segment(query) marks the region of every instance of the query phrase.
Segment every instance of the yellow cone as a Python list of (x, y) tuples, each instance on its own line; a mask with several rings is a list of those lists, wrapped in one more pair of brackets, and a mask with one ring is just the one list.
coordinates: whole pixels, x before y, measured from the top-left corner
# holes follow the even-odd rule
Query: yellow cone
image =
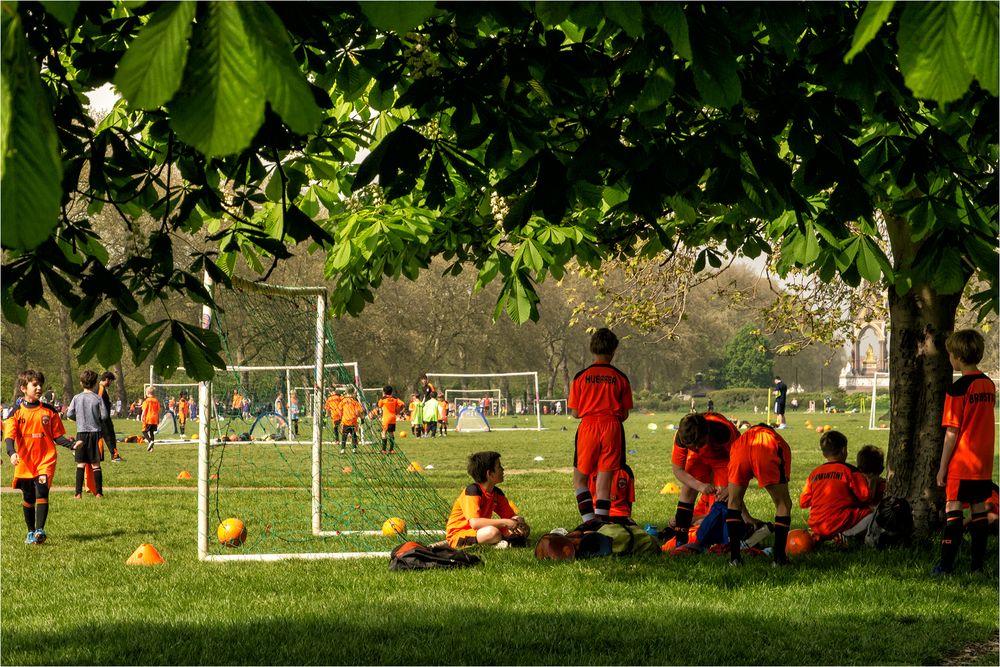
[(409, 464), (407, 468), (407, 472), (421, 472), (423, 469), (422, 465), (414, 461)]
[(125, 563), (129, 565), (151, 565), (164, 564), (165, 561), (153, 545), (147, 543), (139, 546), (133, 553)]
[(677, 484), (672, 482), (668, 482), (662, 489), (660, 493), (663, 494), (677, 494), (680, 490)]
[(183, 470), (178, 474), (177, 479), (179, 480), (183, 480), (192, 479), (191, 475), (188, 471), (184, 470)]

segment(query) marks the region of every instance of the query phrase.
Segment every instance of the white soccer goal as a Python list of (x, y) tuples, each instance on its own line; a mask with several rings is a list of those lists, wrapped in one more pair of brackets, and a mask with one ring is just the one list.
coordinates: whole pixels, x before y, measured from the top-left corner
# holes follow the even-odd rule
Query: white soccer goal
[[(539, 401), (538, 373), (527, 372), (462, 374), (452, 373), (427, 373), (428, 380), (434, 380), (439, 392), (443, 386), (447, 398), (451, 389), (461, 389), (463, 384), (468, 384), (471, 380), (478, 386), (486, 385), (490, 390), (499, 392), (501, 397), (498, 403), (498, 409), (520, 402), (528, 415), (534, 414), (536, 423), (534, 430), (542, 431), (541, 412)], [(490, 426), (492, 431), (523, 430), (515, 427)], [(504, 384), (512, 394), (516, 391), (517, 397), (510, 395), (504, 396)], [(477, 389), (481, 397), (488, 395), (481, 389)]]
[[(407, 535), (442, 535), (450, 507), (420, 474), (406, 471), (411, 465), (397, 442), (395, 456), (385, 456), (379, 451), (380, 427), (366, 420), (358, 423), (359, 451), (342, 456), (323, 406), (328, 392), (336, 386), (351, 389), (364, 401), (357, 363), (339, 361), (326, 315), (326, 288), (291, 288), (251, 283), (233, 278), (233, 290), (215, 296), (221, 311), (203, 307), (202, 325), (223, 337), (223, 350), (239, 345), (242, 356), (254, 360), (254, 365), (231, 364), (211, 382), (198, 385), (201, 413), (215, 416), (199, 422), (198, 505), (198, 559), (213, 561), (385, 557), (406, 536), (383, 532), (384, 521), (397, 516), (407, 522)], [(287, 419), (287, 395), (296, 387), (311, 389), (309, 419), (299, 419), (300, 435), (296, 438)], [(215, 539), (215, 525), (228, 517), (240, 518), (247, 526), (248, 538), (238, 549), (228, 549)], [(235, 391), (252, 398), (251, 420), (231, 410), (210, 410), (208, 406), (226, 407), (221, 397)], [(284, 392), (285, 414), (275, 414), (273, 401), (278, 390)], [(206, 275), (206, 288), (215, 291)]]
[(503, 400), (500, 388), (462, 389), (449, 388), (444, 391), (446, 400), (451, 404), (460, 405), (463, 407), (473, 404), (478, 407), (482, 398), (487, 395), (498, 408), (502, 405)]
[[(891, 399), (887, 388), (885, 388), (885, 393), (880, 395), (879, 392), (880, 387), (879, 378), (885, 378), (887, 383), (889, 374), (884, 372), (875, 372), (873, 377), (872, 390), (869, 405), (869, 430), (889, 430), (887, 422), (880, 420), (880, 415), (890, 412)], [(881, 404), (885, 405), (884, 409), (879, 407), (879, 397), (883, 399)]]
[[(550, 415), (560, 416), (567, 413), (567, 399), (542, 399), (538, 402), (543, 406), (549, 406), (548, 413)], [(545, 413), (544, 407), (542, 412)]]
[[(143, 397), (147, 388), (152, 387), (160, 406), (159, 424), (156, 432), (157, 436), (156, 445), (190, 444), (191, 440), (180, 432), (176, 407), (170, 408), (170, 400), (179, 398), (180, 394), (185, 394), (190, 401), (197, 400), (199, 384), (190, 382), (155, 382), (152, 365), (149, 372), (150, 378), (149, 383), (143, 387)], [(189, 423), (194, 420), (188, 418)]]

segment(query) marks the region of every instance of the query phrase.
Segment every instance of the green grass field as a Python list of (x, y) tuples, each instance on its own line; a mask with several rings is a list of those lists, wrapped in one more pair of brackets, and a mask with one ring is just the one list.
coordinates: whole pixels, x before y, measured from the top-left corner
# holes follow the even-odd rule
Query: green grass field
[[(2, 617), (0, 660), (3, 664), (938, 664), (960, 655), (970, 643), (993, 642), (963, 661), (997, 665), (998, 595), (995, 560), (986, 579), (958, 575), (940, 582), (927, 575), (937, 556), (937, 545), (929, 542), (887, 552), (822, 550), (798, 559), (791, 569), (773, 570), (767, 561), (750, 561), (739, 571), (728, 568), (723, 557), (602, 559), (569, 563), (536, 562), (530, 550), (478, 550), (485, 564), (472, 570), (390, 573), (384, 560), (199, 563), (196, 550), (196, 480), (178, 481), (181, 469), (197, 474), (197, 445), (162, 445), (147, 455), (144, 445), (124, 444), (122, 464), (106, 463), (106, 499), (72, 500), (73, 463), (61, 448), (45, 546), (26, 547), (18, 492), (2, 494)], [(449, 505), (467, 481), (464, 458), (474, 450), (500, 450), (508, 475), (503, 487), (532, 524), (534, 538), (554, 527), (572, 528), (578, 522), (571, 484), (574, 421), (548, 416), (544, 432), (521, 430), (398, 442), (408, 458), (434, 467), (421, 474)], [(626, 422), (630, 463), (637, 475), (636, 521), (663, 525), (673, 514), (677, 496), (659, 494), (668, 480), (672, 432), (665, 427), (680, 414), (639, 415)], [(807, 418), (843, 431), (850, 438), (851, 458), (862, 444), (886, 445), (886, 431), (868, 432), (866, 415), (792, 415), (784, 434), (793, 449), (793, 496), (797, 497), (807, 473), (821, 462), (817, 434), (803, 425)], [(160, 567), (132, 567), (124, 561), (143, 542), (153, 543), (167, 561)], [(764, 519), (774, 515), (765, 492), (753, 488), (747, 495), (751, 512)], [(11, 466), (0, 468), (3, 487), (10, 487)], [(795, 511), (793, 525), (805, 527), (806, 513)], [(120, 432), (136, 432), (136, 423), (119, 422)]]

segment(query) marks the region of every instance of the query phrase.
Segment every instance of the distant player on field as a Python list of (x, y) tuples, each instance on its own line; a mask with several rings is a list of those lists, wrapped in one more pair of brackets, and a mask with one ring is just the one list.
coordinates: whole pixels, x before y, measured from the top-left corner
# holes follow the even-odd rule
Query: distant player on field
[(376, 410), (372, 410), (372, 417), (377, 410), (381, 410), (381, 415), (382, 431), (381, 435), (382, 441), (382, 453), (386, 454), (388, 445), (388, 454), (394, 454), (395, 438), (395, 433), (397, 418), (404, 406), (404, 403), (393, 395), (394, 391), (392, 385), (387, 385), (383, 387), (383, 396), (379, 401)]
[(705, 511), (717, 500), (724, 501), (728, 498), (728, 470), (731, 445), (740, 436), (740, 432), (731, 421), (722, 415), (712, 412), (687, 414), (680, 420), (674, 440), (671, 461), (674, 476), (681, 485), (674, 525), (677, 531), (677, 546), (686, 543), (694, 514), (696, 500), (699, 493), (706, 504)]
[(142, 434), (148, 443), (147, 452), (152, 452), (155, 442), (155, 434), (158, 429), (159, 421), (160, 403), (156, 397), (152, 386), (147, 386), (145, 392), (146, 398), (142, 401), (140, 418), (142, 425)]
[(788, 388), (786, 384), (782, 381), (780, 377), (774, 376), (774, 410), (778, 424), (777, 428), (782, 429), (787, 426), (785, 416), (786, 404), (786, 400)]
[[(102, 436), (105, 442), (105, 447), (112, 447), (112, 462), (122, 462), (123, 460), (118, 451), (115, 429), (113, 421), (111, 417), (110, 385), (116, 378), (113, 372), (107, 371), (100, 376), (98, 388), (98, 393), (104, 403), (109, 415), (107, 419), (102, 422)], [(118, 405), (121, 406), (121, 401), (118, 401)]]
[[(591, 338), (590, 350), (594, 357), (594, 363), (578, 373), (571, 384), (568, 407), (573, 417), (581, 420), (576, 434), (573, 481), (578, 508), (584, 524), (595, 524), (608, 522), (610, 518), (612, 476), (625, 464), (625, 436), (623, 424), (633, 406), (632, 391), (627, 376), (611, 364), (618, 346), (618, 339), (610, 329), (603, 328), (596, 331)], [(591, 493), (588, 484), (589, 477), (597, 472), (595, 494)]]
[(436, 437), (437, 431), (437, 426), (439, 415), (439, 404), (435, 394), (432, 394), (423, 402), (422, 415), (424, 419), (426, 437)]
[(946, 347), (952, 367), (963, 375), (947, 389), (942, 424), (946, 429), (941, 460), (936, 483), (945, 488), (946, 522), (941, 543), (941, 561), (934, 569), (934, 574), (951, 574), (964, 532), (962, 503), (969, 503), (972, 517), (969, 527), (971, 542), (971, 572), (983, 572), (988, 533), (987, 502), (991, 497), (994, 454), (996, 441), (995, 418), (996, 389), (993, 381), (979, 370), (977, 365), (983, 357), (985, 345), (982, 335), (972, 329), (956, 331), (947, 338)]
[(415, 438), (423, 436), (423, 403), (415, 392), (411, 397), (411, 401), (408, 407), (411, 424), (411, 431)]
[(360, 402), (356, 399), (356, 391), (353, 386), (348, 386), (341, 405), (341, 422), (342, 428), (340, 453), (345, 454), (347, 437), (350, 436), (352, 440), (352, 453), (357, 453), (358, 438), (357, 434), (357, 430), (360, 420), (364, 413), (364, 409)]
[(443, 437), (447, 437), (448, 425), (448, 415), (450, 406), (443, 393), (438, 393), (439, 414), (438, 425), (438, 433)]
[(728, 506), (726, 520), (730, 549), (730, 565), (742, 565), (740, 545), (744, 532), (744, 497), (751, 478), (756, 478), (759, 486), (768, 492), (775, 506), (773, 558), (776, 566), (787, 565), (786, 544), (791, 521), (791, 500), (788, 489), (791, 461), (791, 452), (789, 446), (774, 429), (767, 425), (752, 426), (738, 438), (731, 447), (728, 474)]
[(77, 466), (76, 475), (75, 499), (81, 498), (87, 465), (91, 466), (94, 484), (93, 491), (96, 498), (103, 498), (103, 474), (100, 466), (105, 454), (101, 445), (102, 422), (109, 417), (104, 402), (95, 391), (99, 378), (95, 371), (89, 369), (82, 372), (79, 380), (83, 391), (73, 397), (65, 415), (76, 422), (77, 428), (76, 439), (83, 444), (74, 449)]

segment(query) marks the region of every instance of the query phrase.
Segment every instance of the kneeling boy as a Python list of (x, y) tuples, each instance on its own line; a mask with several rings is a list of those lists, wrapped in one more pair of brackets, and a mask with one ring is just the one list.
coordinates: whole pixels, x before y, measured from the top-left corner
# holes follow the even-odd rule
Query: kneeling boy
[[(505, 546), (526, 546), (529, 529), (523, 517), (519, 516), (516, 506), (508, 500), (502, 490), (496, 485), (504, 480), (504, 469), (500, 461), (501, 454), (487, 451), (474, 453), (469, 457), (467, 469), (474, 481), (461, 492), (454, 504), (446, 526), (446, 538), (449, 545), (458, 548), (482, 544), (495, 544)], [(493, 518), (494, 513), (500, 518)]]
[(820, 439), (821, 450), (827, 462), (819, 466), (810, 473), (800, 497), (800, 508), (810, 509), (808, 521), (809, 529), (818, 541), (863, 535), (874, 517), (870, 504), (872, 493), (864, 474), (854, 466), (846, 463), (848, 444), (847, 437), (837, 431), (830, 431), (823, 434)]

